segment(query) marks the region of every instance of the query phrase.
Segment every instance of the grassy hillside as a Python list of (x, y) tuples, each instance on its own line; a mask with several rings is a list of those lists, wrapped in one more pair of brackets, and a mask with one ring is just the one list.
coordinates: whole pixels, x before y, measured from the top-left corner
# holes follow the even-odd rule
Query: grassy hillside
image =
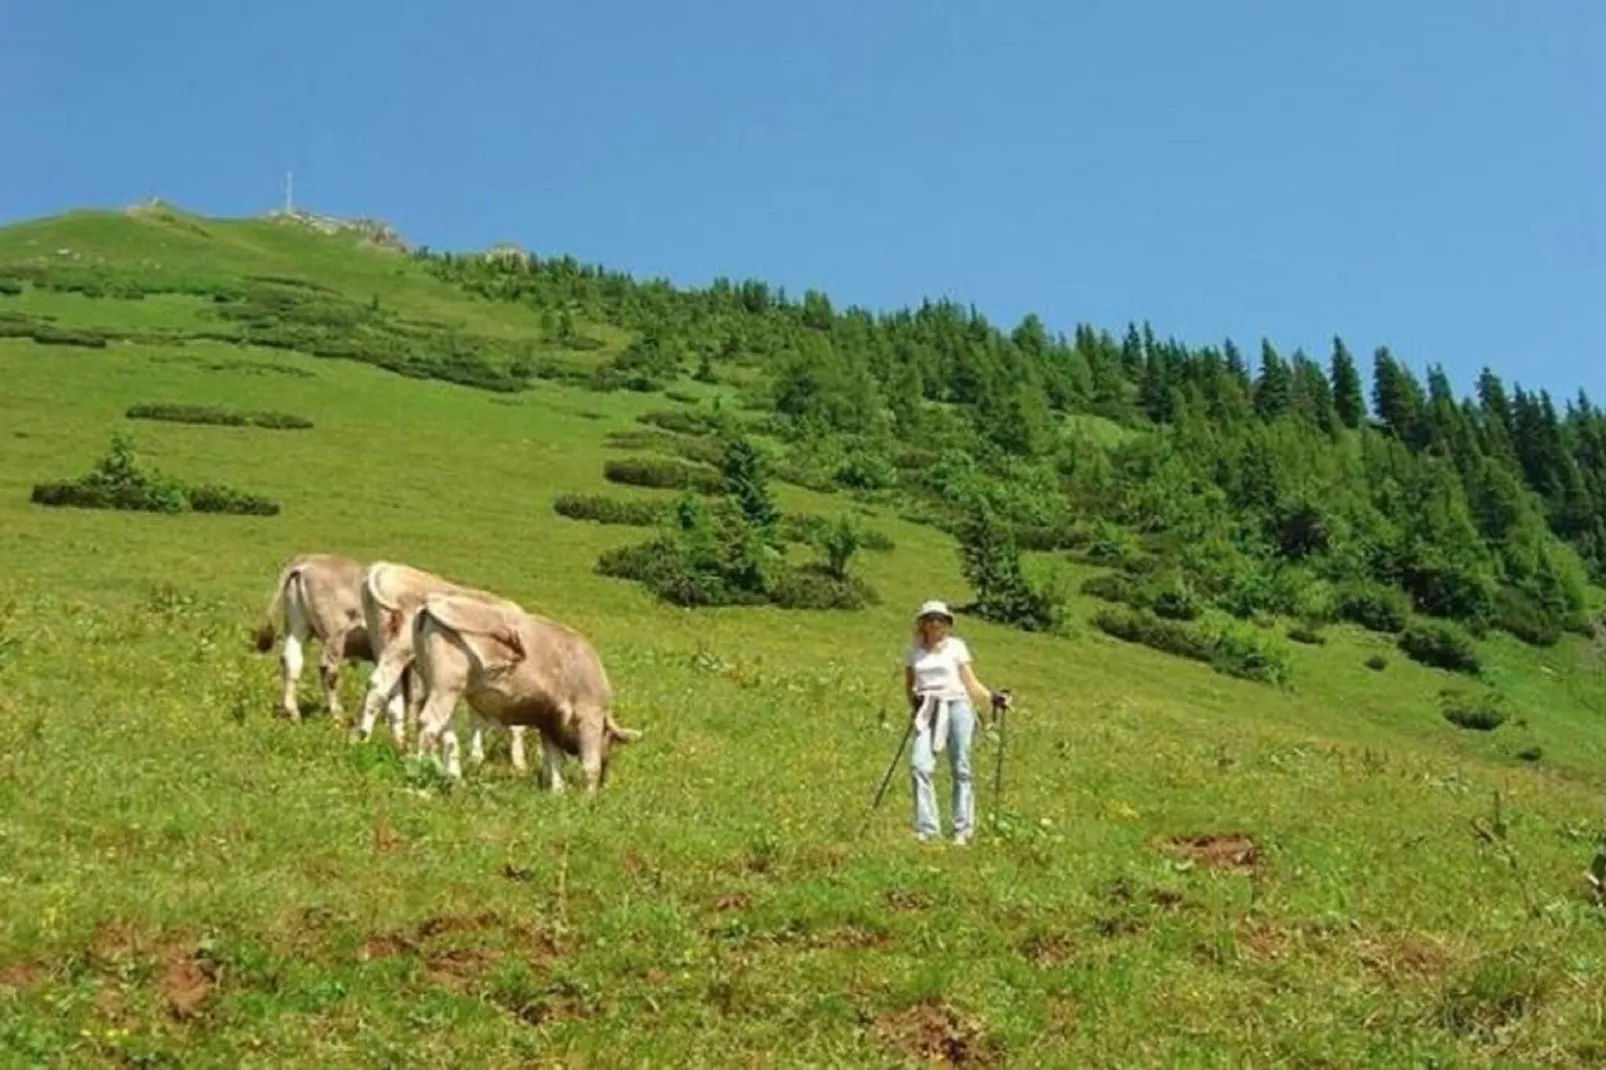
[[(139, 299), (26, 286), (0, 298), (0, 320), (99, 335), (103, 344), (43, 344), (30, 333), (0, 339), (0, 1065), (244, 1066), (474, 1065), (885, 1065), (930, 1056), (973, 1065), (1162, 1066), (1598, 1065), (1606, 1055), (1606, 928), (1583, 879), (1598, 832), (1606, 733), (1600, 652), (1581, 637), (1537, 649), (1497, 635), (1481, 643), (1487, 678), (1513, 701), (1515, 718), (1491, 733), (1460, 730), (1441, 716), (1441, 690), (1479, 687), (1408, 661), (1386, 639), (1335, 625), (1321, 647), (1293, 646), (1289, 688), (1247, 682), (1109, 638), (1086, 623), (1098, 602), (1072, 594), (1068, 636), (1033, 635), (961, 618), (984, 682), (1016, 689), (1000, 810), (993, 809), (994, 736), (976, 747), (981, 836), (966, 850), (913, 842), (905, 771), (877, 814), (868, 802), (902, 730), (897, 678), (912, 608), (928, 596), (967, 601), (953, 539), (880, 502), (777, 485), (783, 509), (832, 517), (853, 509), (897, 546), (854, 561), (882, 601), (859, 612), (673, 609), (593, 568), (599, 553), (643, 534), (556, 516), (556, 494), (601, 491), (609, 438), (649, 411), (736, 401), (730, 387), (678, 381), (677, 394), (589, 391), (572, 375), (508, 393), (402, 375), (291, 345), (258, 346), (200, 290), (299, 279), (327, 306), (379, 308), (350, 330), (425, 344), (450, 334), (501, 360), (560, 361), (580, 375), (631, 339), (581, 321), (582, 348), (559, 344), (533, 309), (471, 298), (398, 254), (286, 223), (86, 213), (0, 229), (0, 267), (72, 266), (161, 288)], [(246, 643), (284, 559), (310, 549), (398, 559), (498, 591), (586, 631), (614, 677), (622, 723), (645, 730), (596, 800), (544, 797), (497, 754), (459, 790), (445, 791), (377, 743), (353, 748), (324, 716), (294, 726), (274, 716), (277, 666)], [(272, 518), (46, 509), (28, 502), (31, 485), (83, 474), (121, 430), (144, 460), (187, 482), (223, 482), (279, 501)], [(307, 430), (127, 420), (135, 404), (191, 404), (304, 417)], [(1029, 562), (1078, 582), (1092, 570), (1045, 553)], [(1214, 837), (1213, 846), (1166, 849), (1176, 837)], [(343, 683), (355, 704), (364, 672)]]

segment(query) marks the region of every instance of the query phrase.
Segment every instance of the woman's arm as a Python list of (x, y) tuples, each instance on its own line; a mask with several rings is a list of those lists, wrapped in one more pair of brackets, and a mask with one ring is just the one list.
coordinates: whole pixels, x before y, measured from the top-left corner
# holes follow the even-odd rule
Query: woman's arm
[(989, 705), (993, 699), (993, 692), (982, 684), (976, 676), (971, 663), (967, 661), (959, 664), (959, 672), (962, 682), (973, 698), (985, 696)]
[(915, 686), (915, 673), (912, 666), (906, 665), (904, 671), (904, 687), (906, 694), (906, 698), (912, 709), (915, 705), (916, 701)]

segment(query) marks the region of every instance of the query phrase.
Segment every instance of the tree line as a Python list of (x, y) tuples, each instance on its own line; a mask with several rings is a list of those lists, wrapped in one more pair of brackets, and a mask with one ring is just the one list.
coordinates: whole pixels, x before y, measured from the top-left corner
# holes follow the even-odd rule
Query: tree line
[(1471, 396), (1458, 397), (1441, 366), (1421, 377), (1385, 347), (1376, 349), (1366, 370), (1338, 337), (1324, 360), (1262, 342), (1253, 364), (1233, 342), (1192, 347), (1133, 323), (1120, 334), (1081, 324), (1069, 335), (1051, 333), (1035, 314), (1006, 331), (969, 307), (945, 300), (876, 315), (808, 290), (799, 300), (762, 282), (719, 279), (704, 288), (681, 288), (562, 258), (490, 258), (430, 253), (415, 253), (436, 274), (482, 296), (535, 307), (556, 341), (589, 320), (628, 330), (636, 340), (611, 363), (652, 386), (681, 377), (740, 380), (788, 449), (787, 470), (802, 481), (906, 496), (934, 522), (955, 531), (1005, 529), (1019, 547), (1067, 550), (1157, 573), (1235, 614), (1282, 613), (1320, 619), (1403, 596), (1411, 610), (1546, 644), (1568, 629), (1587, 631), (1585, 583), (1606, 577), (1606, 414), (1581, 393), (1562, 404), (1484, 370)]

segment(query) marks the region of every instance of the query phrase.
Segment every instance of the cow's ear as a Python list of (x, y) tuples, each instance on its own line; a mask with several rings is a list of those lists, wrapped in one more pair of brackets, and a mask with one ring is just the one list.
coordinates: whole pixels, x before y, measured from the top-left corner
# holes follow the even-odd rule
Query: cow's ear
[(526, 656), (526, 651), (518, 632), (510, 629), (504, 632), (497, 637), (500, 642), (511, 650), (517, 659), (521, 660)]

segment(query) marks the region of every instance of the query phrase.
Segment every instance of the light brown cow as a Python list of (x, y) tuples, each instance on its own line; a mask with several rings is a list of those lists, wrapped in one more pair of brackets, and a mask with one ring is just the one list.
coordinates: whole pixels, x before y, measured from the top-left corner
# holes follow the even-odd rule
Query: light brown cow
[(622, 728), (612, 719), (612, 688), (595, 650), (581, 634), (554, 621), (529, 613), (515, 603), (481, 594), (457, 592), (427, 595), (413, 622), (414, 663), (425, 697), (420, 718), (420, 744), (440, 743), (449, 777), (462, 776), (450, 717), (459, 698), (464, 698), (475, 712), (487, 720), (507, 726), (533, 726), (541, 732), (543, 747), (543, 778), (551, 792), (562, 791), (561, 767), (565, 754), (579, 756), (587, 792), (595, 792), (605, 778), (613, 746), (639, 739), (640, 732)]
[[(361, 611), (375, 656), (376, 665), (366, 692), (360, 722), (353, 727), (352, 740), (365, 741), (371, 737), (381, 705), (387, 706), (393, 743), (400, 748), (407, 737), (406, 714), (417, 714), (415, 707), (422, 702), (422, 688), (416, 689), (410, 701), (404, 697), (402, 683), (414, 668), (413, 621), (428, 596), (435, 594), (460, 594), (490, 598), (496, 597), (458, 584), (438, 575), (400, 563), (382, 561), (371, 564), (363, 575), (359, 595)], [(510, 755), (513, 766), (521, 772), (526, 769), (523, 726), (511, 729)], [(476, 763), (484, 761), (484, 721), (475, 713), (471, 741), (471, 756)]]
[(304, 660), (304, 645), (315, 636), (322, 647), (319, 666), (327, 707), (334, 717), (342, 716), (337, 685), (342, 662), (374, 660), (361, 609), (360, 592), (364, 568), (360, 562), (341, 554), (297, 554), (282, 570), (255, 637), (257, 650), (265, 653), (273, 648), (282, 610), (284, 642), (281, 652), (283, 712), (294, 722), (301, 719), (297, 693)]

